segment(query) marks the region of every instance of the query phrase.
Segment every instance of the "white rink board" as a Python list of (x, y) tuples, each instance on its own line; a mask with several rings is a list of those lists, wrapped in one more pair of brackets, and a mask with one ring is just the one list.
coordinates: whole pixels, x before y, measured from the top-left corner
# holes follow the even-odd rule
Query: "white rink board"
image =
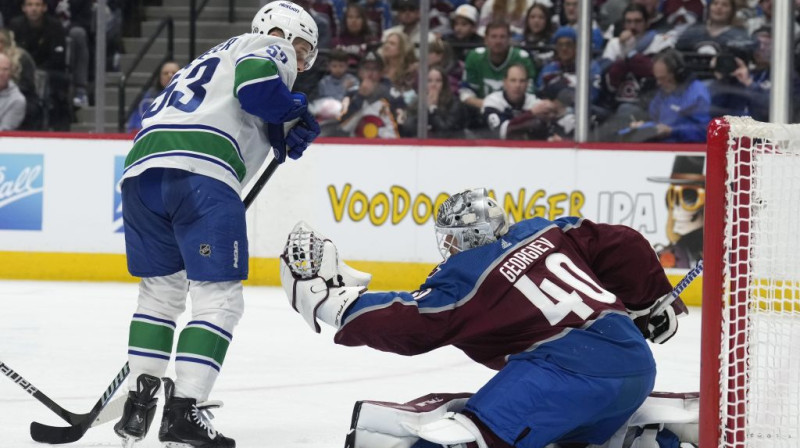
[[(577, 212), (593, 221), (626, 224), (638, 230), (653, 243), (666, 243), (667, 210), (664, 201), (667, 184), (647, 181), (647, 177), (669, 177), (676, 152), (654, 151), (577, 150), (570, 148), (446, 147), (427, 146), (315, 144), (300, 161), (289, 161), (277, 171), (249, 212), (250, 256), (270, 258), (278, 255), (289, 230), (299, 220), (304, 220), (338, 243), (345, 258), (359, 260), (409, 262), (438, 262), (430, 214), (436, 199), (468, 187), (487, 186), (503, 204), (507, 194), (536, 206), (543, 206), (547, 217), (568, 216), (570, 197), (583, 201)], [(124, 238), (119, 229), (119, 195), (115, 185), (120, 175), (114, 171), (130, 147), (129, 140), (0, 137), (0, 171), (10, 156), (33, 154), (43, 156), (41, 229), (27, 230), (0, 229), (0, 251), (59, 252), (124, 254)], [(407, 193), (411, 201), (422, 200), (417, 223), (410, 211), (393, 223), (392, 212), (400, 216), (401, 208), (393, 198)], [(13, 193), (15, 179), (7, 169), (0, 183), (0, 203)], [(369, 200), (374, 204), (372, 221), (368, 213), (359, 220), (360, 207)], [(1, 221), (9, 208), (0, 206)], [(383, 193), (390, 206), (381, 205)], [(18, 204), (36, 195), (20, 198)]]

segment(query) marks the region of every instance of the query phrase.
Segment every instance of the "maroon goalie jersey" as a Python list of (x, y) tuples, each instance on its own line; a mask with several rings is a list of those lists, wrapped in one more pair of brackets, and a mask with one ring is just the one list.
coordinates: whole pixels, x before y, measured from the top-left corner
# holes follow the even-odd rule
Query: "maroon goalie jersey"
[[(643, 310), (671, 291), (671, 286), (650, 244), (637, 232), (627, 226), (599, 224), (577, 218), (564, 218), (553, 221), (536, 218), (514, 224), (507, 234), (495, 242), (454, 255), (435, 268), (418, 291), (365, 293), (347, 309), (335, 338), (336, 343), (350, 346), (367, 345), (376, 349), (411, 356), (449, 345), (457, 347), (474, 360), (494, 369), (501, 369), (511, 356), (544, 357), (567, 369), (588, 374), (619, 376), (652, 369), (655, 364), (645, 339), (625, 310)], [(673, 306), (685, 308), (679, 298)]]

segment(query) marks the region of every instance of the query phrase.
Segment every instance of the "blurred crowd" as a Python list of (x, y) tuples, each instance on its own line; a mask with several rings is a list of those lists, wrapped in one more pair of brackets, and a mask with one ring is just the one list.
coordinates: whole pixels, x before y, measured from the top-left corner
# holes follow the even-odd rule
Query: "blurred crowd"
[[(88, 86), (92, 80), (95, 54), (94, 43), (97, 32), (94, 0), (0, 0), (0, 130), (44, 130), (69, 131), (75, 110), (89, 106)], [(106, 67), (111, 70), (119, 70), (119, 59), (122, 52), (122, 13), (125, 2), (121, 0), (108, 0), (106, 29), (107, 47)]]
[[(430, 0), (427, 92), (418, 92), (420, 27), (420, 0), (317, 0), (307, 5), (320, 27), (323, 42), (330, 42), (324, 61), (299, 77), (295, 88), (309, 95), (315, 115), (323, 125), (323, 135), (375, 138), (416, 137), (419, 101), (428, 107), (428, 138), (482, 138), (559, 141), (573, 138), (576, 120), (574, 114), (576, 72), (578, 0)], [(746, 115), (768, 122), (772, 36), (772, 0), (593, 0), (590, 78), (589, 87), (591, 139), (601, 141), (624, 141), (703, 142), (710, 118), (725, 115)], [(792, 67), (792, 98), (800, 98), (797, 66)], [(800, 101), (794, 101), (793, 121), (800, 121)], [(800, 18), (795, 18), (795, 37), (800, 37)]]
[[(294, 90), (305, 93), (325, 135), (371, 138), (417, 137), (419, 103), (427, 108), (428, 138), (481, 138), (560, 141), (574, 138), (578, 0), (430, 0), (426, 92), (419, 91), (420, 0), (294, 0), (311, 13), (320, 30), (320, 57), (312, 69), (299, 74)], [(589, 87), (591, 139), (598, 141), (626, 141), (703, 142), (710, 118), (723, 115), (747, 115), (766, 122), (769, 118), (772, 29), (772, 0), (591, 0), (593, 11), (590, 72)], [(88, 105), (87, 90), (94, 62), (93, 42), (97, 32), (93, 19), (94, 0), (2, 0), (0, 12), (0, 129), (67, 130), (74, 110)], [(107, 69), (118, 70), (125, 1), (109, 0)], [(180, 66), (172, 60), (160, 68), (160, 75), (139, 106), (129, 112), (128, 131), (139, 128), (142, 113)], [(800, 78), (797, 64), (792, 68), (792, 98), (800, 98)], [(800, 122), (800, 102), (794, 103), (793, 122)], [(794, 18), (794, 43), (800, 35), (800, 18)]]

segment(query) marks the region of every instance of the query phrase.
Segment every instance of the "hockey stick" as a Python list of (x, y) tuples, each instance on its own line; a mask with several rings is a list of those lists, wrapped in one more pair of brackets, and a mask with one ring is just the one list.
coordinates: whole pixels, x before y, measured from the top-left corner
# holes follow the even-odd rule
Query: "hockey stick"
[[(107, 406), (109, 399), (122, 383), (129, 373), (129, 366), (127, 362), (89, 413), (78, 415), (69, 413), (42, 394), (47, 402), (37, 397), (52, 410), (63, 417), (72, 426), (62, 427), (45, 425), (34, 421), (30, 426), (31, 437), (34, 441), (55, 444), (71, 443), (80, 439), (90, 427), (96, 426), (118, 418), (122, 415), (124, 407), (124, 397), (120, 397)], [(259, 193), (274, 173), (280, 163), (277, 158), (273, 158), (259, 178), (255, 182), (243, 201), (246, 210), (252, 204)], [(76, 416), (72, 421), (64, 417), (63, 412)]]
[(259, 178), (255, 182), (243, 201), (246, 209), (250, 206), (267, 182), (272, 176), (280, 163), (278, 162), (277, 158), (273, 158)]
[[(70, 413), (67, 416), (63, 415), (54, 408), (48, 405), (49, 408), (58, 414), (68, 422), (72, 426), (64, 427), (55, 427), (41, 424), (35, 421), (31, 423), (30, 428), (31, 437), (34, 441), (53, 444), (74, 442), (81, 438), (88, 428), (91, 427), (108, 403), (110, 399), (123, 382), (129, 373), (129, 368), (127, 363), (126, 363), (91, 410), (87, 413), (78, 415)], [(117, 408), (122, 409), (123, 400), (116, 399), (113, 406)], [(59, 409), (64, 409), (47, 398), (51, 403)]]
[(0, 373), (2, 373), (12, 381), (20, 386), (24, 391), (28, 393), (55, 413), (65, 421), (70, 424), (75, 424), (85, 420), (88, 414), (76, 414), (65, 409), (56, 403), (40, 390), (5, 363), (0, 360)]
[(662, 299), (661, 302), (654, 307), (650, 315), (657, 315), (664, 311), (667, 307), (673, 303), (678, 297), (703, 270), (703, 260), (699, 260), (696, 266), (688, 272), (684, 278), (676, 285), (669, 295)]

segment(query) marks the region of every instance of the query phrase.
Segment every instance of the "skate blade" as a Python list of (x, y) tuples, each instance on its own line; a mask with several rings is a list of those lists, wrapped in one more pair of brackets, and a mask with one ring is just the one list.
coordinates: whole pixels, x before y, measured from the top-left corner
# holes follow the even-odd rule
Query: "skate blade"
[(191, 445), (186, 443), (178, 442), (163, 442), (162, 447), (163, 448), (195, 448)]
[(122, 439), (122, 447), (125, 448), (134, 448), (136, 444), (142, 440), (142, 438), (127, 436)]

